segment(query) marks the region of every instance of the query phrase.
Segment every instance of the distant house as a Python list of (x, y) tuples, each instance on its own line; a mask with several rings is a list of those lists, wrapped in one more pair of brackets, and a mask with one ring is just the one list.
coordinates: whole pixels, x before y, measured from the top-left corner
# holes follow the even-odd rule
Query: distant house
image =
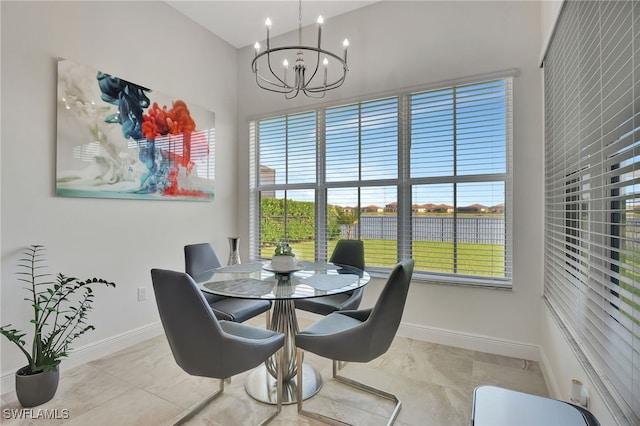
[(504, 204), (499, 204), (494, 206), (493, 206), (488, 209), (489, 212), (492, 213), (504, 214)]
[(396, 213), (398, 209), (397, 204), (397, 202), (391, 202), (393, 203), (386, 204), (384, 210), (385, 212)]
[(366, 213), (379, 213), (384, 212), (384, 209), (381, 207), (374, 205), (368, 205), (370, 206), (363, 207), (361, 208), (361, 212)]
[(422, 205), (414, 207), (414, 212), (440, 213), (453, 213), (453, 207), (445, 204), (439, 204), (427, 203)]
[(472, 205), (464, 207), (458, 207), (457, 211), (463, 213), (484, 213), (488, 212), (488, 208), (485, 206), (478, 204), (472, 204)]

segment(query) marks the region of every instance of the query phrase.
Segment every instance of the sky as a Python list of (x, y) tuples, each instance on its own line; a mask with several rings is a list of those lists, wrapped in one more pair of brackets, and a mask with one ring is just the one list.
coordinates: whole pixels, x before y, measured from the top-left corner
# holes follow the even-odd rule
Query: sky
[[(410, 136), (410, 178), (412, 182), (412, 204), (428, 203), (467, 206), (473, 204), (492, 206), (505, 202), (505, 186), (503, 181), (467, 182), (458, 184), (455, 190), (451, 177), (506, 173), (506, 155), (508, 131), (507, 108), (505, 100), (505, 82), (500, 80), (465, 86), (437, 90), (411, 95), (409, 132)], [(398, 97), (383, 99), (327, 109), (325, 117), (326, 182), (328, 187), (328, 203), (344, 206), (384, 205), (397, 201), (397, 190), (394, 185), (388, 186), (363, 187), (359, 194), (356, 188), (330, 188), (340, 183), (398, 178), (398, 144), (399, 125)], [(316, 111), (265, 120), (259, 123), (260, 148), (260, 164), (275, 170), (276, 184), (313, 184), (316, 179)], [(290, 199), (314, 201), (314, 190), (287, 191)], [(433, 183), (435, 177), (439, 183)]]

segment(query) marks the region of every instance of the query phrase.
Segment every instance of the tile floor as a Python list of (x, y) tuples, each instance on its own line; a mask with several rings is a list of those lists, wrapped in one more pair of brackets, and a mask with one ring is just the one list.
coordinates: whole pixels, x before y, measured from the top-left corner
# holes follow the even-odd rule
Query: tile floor
[[(176, 365), (166, 340), (162, 335), (106, 357), (66, 371), (62, 370), (58, 391), (53, 400), (32, 410), (33, 418), (41, 407), (58, 414), (58, 419), (18, 419), (7, 417), (8, 410), (20, 408), (14, 393), (2, 394), (2, 425), (52, 425), (59, 424), (95, 426), (104, 425), (167, 425), (178, 419), (183, 412), (217, 389), (217, 380), (189, 376)], [(469, 425), (473, 390), (477, 385), (494, 385), (548, 397), (548, 392), (538, 363), (398, 337), (387, 353), (368, 364), (348, 363), (340, 374), (386, 390), (397, 395), (403, 403), (396, 425)], [(384, 424), (392, 408), (391, 403), (333, 382), (331, 378), (331, 361), (306, 353), (305, 360), (321, 372), (325, 383), (319, 393), (305, 402), (305, 409), (316, 411), (359, 425)], [(225, 388), (225, 394), (210, 404), (188, 423), (192, 425), (252, 425), (267, 416), (272, 407), (252, 400), (244, 391), (245, 373), (234, 377)], [(320, 423), (298, 415), (295, 405), (286, 405), (271, 425), (315, 425)], [(250, 322), (261, 327), (264, 323), (264, 317), (258, 317)], [(312, 320), (300, 318), (300, 329), (306, 327)], [(68, 419), (59, 419), (67, 413)]]

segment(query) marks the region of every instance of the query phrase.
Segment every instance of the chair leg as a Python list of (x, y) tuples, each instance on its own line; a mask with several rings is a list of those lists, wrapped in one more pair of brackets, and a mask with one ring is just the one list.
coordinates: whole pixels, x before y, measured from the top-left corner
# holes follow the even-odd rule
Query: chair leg
[(172, 425), (175, 426), (180, 425), (189, 420), (196, 414), (200, 411), (212, 401), (219, 397), (224, 391), (224, 379), (219, 379), (219, 389), (215, 392), (210, 395), (203, 401), (191, 407), (187, 413)]
[[(277, 367), (277, 383), (276, 387), (277, 395), (277, 399), (276, 410), (270, 414), (267, 418), (260, 422), (258, 426), (264, 426), (270, 422), (281, 412), (282, 406), (282, 402), (283, 374), (282, 369), (284, 352), (281, 348), (278, 358)], [(192, 418), (194, 416), (212, 401), (222, 395), (224, 391), (224, 382), (230, 382), (230, 378), (228, 379), (219, 379), (219, 390), (208, 396), (206, 399), (190, 408), (188, 412), (176, 422), (172, 426), (177, 426), (181, 425)]]
[(400, 411), (402, 403), (401, 402), (396, 395), (390, 393), (343, 376), (338, 375), (339, 367), (339, 361), (333, 360), (333, 378), (344, 384), (392, 401), (395, 405), (394, 409), (386, 425), (393, 425)]
[(303, 362), (304, 354), (302, 349), (298, 348), (297, 351), (297, 408), (299, 414), (331, 425), (348, 425), (350, 424), (315, 412), (307, 411), (303, 409), (303, 397), (302, 393), (303, 385), (303, 376), (302, 372), (303, 368)]
[(268, 310), (265, 312), (266, 320), (266, 329), (270, 329), (270, 322), (271, 324), (270, 315), (270, 310)]
[[(395, 403), (394, 409), (387, 422), (387, 426), (394, 425), (401, 408), (401, 401), (395, 395), (339, 375), (337, 373), (341, 367), (340, 362), (333, 360), (333, 378), (339, 382), (371, 394), (390, 400)], [(297, 366), (298, 370), (297, 374), (298, 396), (297, 406), (299, 414), (332, 425), (348, 425), (350, 424), (318, 413), (307, 411), (303, 409), (302, 386), (302, 372), (303, 353), (302, 349), (298, 348), (297, 353)]]

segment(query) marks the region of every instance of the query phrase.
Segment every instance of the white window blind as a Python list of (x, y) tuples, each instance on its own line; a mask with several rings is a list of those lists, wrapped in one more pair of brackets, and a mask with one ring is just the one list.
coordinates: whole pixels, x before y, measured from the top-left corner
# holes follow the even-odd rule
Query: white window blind
[[(339, 238), (362, 239), (365, 244), (365, 261), (369, 272), (388, 272), (398, 261), (409, 258), (416, 259), (416, 277), (456, 283), (509, 287), (511, 278), (511, 198), (512, 78), (508, 77), (320, 109), (314, 111), (250, 122), (252, 155), (251, 205), (252, 255), (265, 258), (271, 257), (271, 244), (281, 238), (288, 238), (298, 257), (307, 260), (326, 260)], [(314, 236), (308, 237), (309, 224), (314, 222)]]
[(640, 2), (569, 2), (565, 3), (544, 62), (545, 80), (545, 281), (544, 294), (548, 304), (566, 329), (576, 351), (620, 423), (640, 424), (640, 93)]
[(506, 283), (511, 276), (511, 251), (510, 226), (505, 217), (506, 207), (511, 201), (508, 195), (511, 136), (511, 79), (501, 79), (440, 89), (411, 95), (411, 111), (410, 182), (412, 189), (412, 223), (414, 256), (418, 269), (438, 273), (464, 275), (472, 277), (489, 276)]
[(314, 260), (313, 242), (315, 237), (316, 157), (316, 112), (312, 111), (264, 120), (257, 123), (257, 132), (260, 142), (258, 149), (252, 151), (258, 160), (252, 164), (259, 166), (254, 171), (253, 182), (261, 190), (255, 194), (259, 197), (252, 205), (252, 217), (255, 224), (251, 229), (258, 232), (250, 238), (252, 258), (270, 258), (276, 243), (283, 239), (289, 240), (292, 244), (297, 246), (296, 254), (299, 259)]
[[(330, 230), (333, 223), (337, 224), (340, 238), (349, 237), (377, 243), (365, 245), (366, 264), (371, 267), (391, 268), (397, 261), (397, 214), (391, 206), (397, 206), (398, 156), (398, 97), (384, 99), (327, 109), (325, 113), (326, 126), (325, 130), (328, 215), (327, 219)], [(328, 247), (328, 252), (332, 252), (332, 247)]]

